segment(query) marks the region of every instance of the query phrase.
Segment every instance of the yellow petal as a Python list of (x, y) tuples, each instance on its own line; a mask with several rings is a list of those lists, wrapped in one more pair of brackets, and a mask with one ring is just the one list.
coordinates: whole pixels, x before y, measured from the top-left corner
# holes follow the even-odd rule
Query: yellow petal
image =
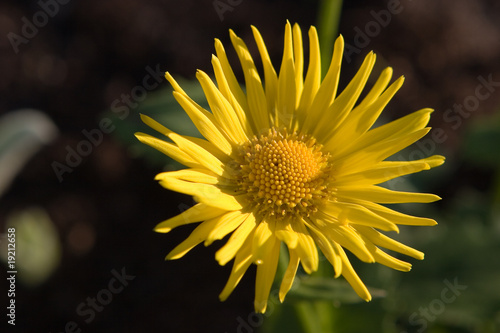
[(261, 264), (265, 256), (265, 251), (266, 247), (265, 246), (268, 242), (272, 241), (273, 236), (273, 232), (271, 228), (269, 223), (265, 221), (261, 221), (257, 227), (253, 238), (252, 249), (254, 260), (256, 264)]
[(279, 257), (280, 247), (280, 242), (274, 237), (272, 237), (270, 242), (267, 242), (264, 246), (263, 252), (265, 256), (263, 263), (257, 266), (256, 282), (255, 287), (255, 296), (254, 305), (256, 313), (265, 313), (267, 306), (267, 301), (269, 297), (270, 290), (273, 283), (276, 272)]
[[(356, 114), (360, 114), (355, 118), (358, 118), (358, 122), (357, 129), (355, 133), (359, 135), (363, 134), (370, 129), (386, 106), (396, 93), (402, 86), (404, 82), (404, 77), (399, 77), (396, 81), (389, 86), (374, 102), (366, 106), (363, 104), (360, 105), (360, 109), (356, 110)], [(381, 78), (382, 80), (381, 84), (385, 85), (386, 75), (389, 79), (392, 72), (392, 70), (383, 73)], [(365, 107), (366, 111), (361, 108)]]
[(286, 295), (291, 288), (297, 271), (300, 260), (295, 250), (289, 250), (289, 263), (286, 270), (280, 286), (279, 292), (279, 296), (280, 302), (283, 302)]
[(352, 172), (358, 172), (375, 165), (385, 159), (391, 156), (414, 143), (424, 136), (429, 132), (430, 128), (426, 128), (397, 137), (374, 143), (351, 155), (344, 158), (336, 158), (337, 167), (341, 173), (345, 173), (345, 170), (352, 170)]
[(411, 270), (411, 264), (395, 258), (386, 253), (377, 247), (362, 235), (361, 236), (365, 241), (369, 250), (373, 255), (376, 261), (381, 264), (396, 270), (407, 272)]
[(338, 244), (334, 242), (331, 242), (332, 248), (334, 252), (335, 256), (334, 259), (336, 259), (332, 262), (331, 262), (334, 268), (335, 274), (335, 278), (339, 277), (342, 273), (343, 269), (343, 265), (342, 254), (346, 254), (343, 251), (342, 247)]
[(411, 264), (398, 259), (388, 254), (376, 247), (375, 246), (374, 255), (376, 262), (396, 270), (407, 272), (411, 270), (412, 266)]
[(160, 233), (167, 233), (173, 229), (179, 226), (187, 224), (199, 222), (205, 220), (211, 219), (215, 217), (219, 216), (227, 212), (226, 210), (215, 208), (202, 203), (199, 203), (194, 206), (186, 210), (180, 214), (175, 216), (158, 224), (153, 230)]
[(162, 134), (168, 137), (169, 134), (174, 133), (174, 132), (167, 128), (150, 117), (146, 115), (140, 113), (140, 117), (143, 122), (150, 127)]
[(189, 97), (178, 92), (174, 91), (173, 93), (174, 97), (191, 119), (196, 127), (204, 137), (228, 156), (232, 154), (232, 147), (228, 139), (224, 136), (216, 125), (216, 122), (213, 115), (206, 111), (193, 101)]
[[(350, 136), (345, 139), (340, 137), (325, 144), (325, 148), (334, 153), (335, 158), (338, 159), (356, 152), (364, 150), (371, 146), (377, 148), (375, 144), (383, 142), (386, 145), (399, 141), (410, 133), (416, 132), (425, 128), (429, 121), (432, 109), (423, 109), (371, 130), (360, 136), (357, 140), (353, 141), (353, 138)], [(345, 148), (341, 148), (345, 145)]]
[(182, 164), (189, 167), (196, 168), (202, 167), (201, 165), (189, 155), (184, 152), (178, 147), (174, 144), (156, 138), (147, 134), (137, 132), (135, 135), (139, 141), (152, 147)]
[(372, 263), (376, 261), (375, 260), (370, 252), (366, 247), (365, 242), (361, 238), (351, 227), (347, 226), (332, 225), (327, 228), (323, 228), (321, 229), (332, 241), (336, 242), (343, 247), (347, 249), (355, 255), (361, 260), (368, 263)]
[(303, 219), (292, 224), (292, 229), (297, 233), (298, 237), (298, 241), (296, 249), (297, 253), (299, 256), (303, 268), (306, 273), (310, 274), (318, 269), (318, 265), (319, 261), (317, 248), (315, 243), (309, 232), (306, 228)]
[[(375, 108), (373, 106), (375, 102), (386, 105), (389, 102), (394, 94), (404, 82), (404, 77), (401, 77), (392, 84), (391, 87), (384, 92), (391, 79), (393, 72), (392, 68), (388, 67), (383, 70), (376, 82), (359, 105), (355, 107), (342, 127), (345, 128), (347, 127), (359, 136), (369, 130), (378, 118), (383, 109)], [(383, 97), (380, 97), (384, 91)], [(350, 124), (354, 124), (351, 126), (347, 126)]]
[(302, 128), (303, 132), (309, 133), (313, 132), (318, 123), (317, 121), (328, 107), (331, 105), (336, 95), (340, 73), (341, 62), (343, 57), (344, 41), (342, 36), (339, 36), (334, 45), (334, 49), (332, 58), (329, 69), (314, 98), (310, 106), (306, 111), (306, 116)]
[(234, 212), (229, 212), (217, 218), (220, 219), (219, 220), (207, 237), (204, 244), (206, 246), (210, 245), (213, 241), (222, 239), (227, 235), (232, 232), (241, 225), (244, 220), (246, 219), (248, 214), (243, 214), (239, 211), (232, 211)]
[(319, 140), (323, 142), (328, 138), (331, 137), (338, 127), (341, 126), (344, 120), (352, 109), (364, 88), (375, 63), (376, 55), (370, 52), (366, 57), (360, 68), (354, 77), (348, 85), (342, 92), (333, 102), (326, 111), (321, 114), (317, 119), (317, 124), (312, 134)]
[[(210, 142), (206, 140), (199, 138), (187, 136), (182, 136), (186, 139), (202, 147), (213, 155), (219, 159), (224, 161), (228, 159), (228, 156)], [(149, 126), (159, 132), (168, 137), (174, 132), (159, 123), (151, 118), (143, 114), (140, 115), (142, 121)]]
[(159, 181), (162, 186), (170, 190), (194, 196), (196, 201), (204, 203), (210, 206), (230, 211), (237, 210), (241, 210), (243, 207), (235, 196), (224, 193), (217, 187), (213, 185), (194, 183), (171, 178), (164, 178)]
[(359, 296), (366, 301), (370, 301), (372, 298), (370, 293), (364, 284), (354, 270), (348, 258), (343, 249), (339, 247), (341, 257), (342, 261), (342, 274), (349, 283), (353, 288), (358, 295)]
[[(303, 89), (303, 75), (304, 61), (303, 48), (302, 33), (299, 25), (296, 22), (293, 27), (293, 41), (294, 59), (295, 81), (296, 92), (297, 96), (301, 96)], [(298, 107), (299, 100), (297, 97), (297, 103), (295, 107)]]
[(231, 105), (247, 137), (252, 137), (253, 132), (244, 108), (239, 102), (234, 94), (229, 82), (229, 78), (226, 76), (221, 64), (220, 59), (213, 55), (212, 59), (212, 63), (214, 71), (215, 76), (217, 81), (218, 88), (221, 93)]
[(262, 61), (264, 72), (265, 91), (267, 103), (267, 109), (270, 115), (275, 115), (276, 107), (278, 84), (278, 78), (275, 70), (271, 62), (266, 46), (262, 37), (259, 31), (252, 25), (252, 32), (258, 48)]
[(240, 144), (247, 141), (248, 138), (236, 113), (232, 106), (217, 88), (207, 74), (201, 71), (198, 71), (196, 76), (200, 83), (204, 92), (210, 107), (210, 108), (222, 130), (224, 131), (234, 144)]
[(282, 220), (276, 222), (276, 228), (275, 233), (277, 238), (285, 243), (289, 249), (294, 249), (297, 247), (298, 239), (298, 235), (292, 228), (289, 221)]
[(262, 83), (252, 58), (243, 40), (236, 36), (232, 30), (230, 30), (230, 37), (240, 61), (243, 70), (247, 92), (247, 100), (249, 109), (256, 133), (263, 129), (269, 128), (269, 119), (267, 109), (267, 104), (264, 90), (262, 86)]
[(249, 236), (255, 229), (257, 225), (256, 220), (254, 214), (250, 213), (251, 214), (247, 214), (246, 220), (234, 231), (225, 245), (220, 249), (216, 253), (215, 257), (219, 264), (223, 266), (232, 259), (240, 249)]
[(245, 113), (249, 113), (249, 109), (246, 96), (237, 79), (230, 65), (223, 45), (219, 39), (215, 39), (215, 47), (218, 60), (219, 59), (223, 73), (232, 94)]
[(380, 203), (386, 204), (397, 203), (407, 203), (411, 202), (418, 203), (429, 203), (442, 199), (438, 196), (433, 194), (405, 192), (391, 190), (377, 186), (370, 186), (356, 187), (339, 187), (337, 194), (339, 197), (352, 198)]
[(359, 225), (355, 227), (361, 235), (369, 240), (376, 245), (383, 247), (387, 249), (407, 255), (420, 260), (424, 260), (424, 253), (401, 243), (393, 239), (392, 239), (370, 227), (362, 226)]
[(167, 261), (168, 260), (178, 259), (182, 257), (193, 248), (205, 240), (214, 227), (218, 222), (220, 217), (217, 217), (203, 222), (195, 228), (188, 238), (181, 243), (172, 250), (166, 257)]
[(434, 155), (425, 159), (426, 163), (432, 168), (442, 165), (445, 161), (445, 157), (440, 155)]
[(336, 202), (329, 202), (321, 208), (321, 212), (337, 219), (340, 224), (354, 224), (365, 225), (387, 231), (394, 231), (399, 232), (397, 225), (386, 219), (374, 213), (361, 205), (356, 205), (348, 203)]
[(306, 111), (310, 106), (320, 86), (321, 80), (321, 65), (319, 43), (318, 37), (316, 29), (312, 26), (309, 30), (309, 59), (308, 68), (304, 85), (300, 100), (298, 111), (299, 122), (303, 123), (306, 116)]
[(326, 146), (330, 147), (341, 141), (345, 141), (348, 145), (343, 145), (339, 147), (339, 155), (343, 148), (346, 148), (372, 127), (372, 126), (378, 118), (383, 109), (404, 82), (403, 78), (399, 79), (391, 85), (389, 89), (381, 96), (380, 95), (387, 86), (392, 76), (392, 68), (386, 68), (382, 73), (377, 81), (370, 91), (360, 104), (353, 110), (337, 130), (328, 140)]
[(172, 133), (170, 136), (172, 139), (178, 146), (181, 149), (189, 155), (199, 163), (209, 170), (220, 176), (224, 175), (224, 164), (217, 158), (202, 147), (190, 141), (179, 135)]
[(350, 201), (361, 205), (366, 207), (378, 215), (382, 216), (396, 224), (403, 225), (426, 226), (433, 226), (437, 224), (435, 220), (427, 218), (417, 217), (401, 213), (393, 210), (381, 205), (374, 203), (370, 201), (360, 200), (353, 200), (351, 197)]
[(313, 238), (315, 243), (320, 249), (324, 255), (333, 267), (335, 272), (335, 277), (340, 277), (342, 270), (342, 264), (340, 256), (336, 247), (324, 234), (315, 224), (311, 222), (305, 221), (306, 226), (312, 231), (311, 235)]
[(230, 276), (223, 290), (219, 296), (219, 299), (222, 301), (226, 300), (237, 285), (251, 264), (253, 260), (251, 248), (252, 244), (250, 236), (243, 245), (241, 249), (236, 256)]
[(276, 125), (279, 129), (284, 126), (288, 128), (292, 128), (292, 124), (295, 116), (296, 100), (297, 95), (293, 53), (293, 45), (291, 27), (288, 21), (286, 25), (283, 56), (278, 81), (277, 106), (277, 116)]
[(220, 183), (219, 178), (217, 175), (210, 171), (205, 169), (184, 169), (184, 170), (164, 172), (156, 175), (155, 180), (161, 180), (167, 178), (173, 178), (186, 181), (215, 185)]
[(400, 162), (390, 161), (384, 161), (362, 171), (351, 173), (345, 169), (341, 170), (349, 174), (344, 174), (336, 173), (337, 180), (334, 182), (335, 186), (341, 186), (348, 185), (355, 186), (379, 184), (398, 177), (419, 172), (425, 170), (429, 170), (431, 167), (431, 163), (434, 167), (439, 161), (443, 162), (445, 161), (434, 156), (428, 158), (414, 161), (404, 161)]

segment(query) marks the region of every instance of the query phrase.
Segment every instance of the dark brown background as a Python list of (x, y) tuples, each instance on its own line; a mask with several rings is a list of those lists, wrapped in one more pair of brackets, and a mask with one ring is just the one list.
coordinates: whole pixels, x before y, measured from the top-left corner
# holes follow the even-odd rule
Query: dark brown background
[[(271, 1), (243, 0), (220, 20), (211, 1), (70, 0), (28, 44), (21, 44), (17, 55), (6, 37), (9, 32), (21, 33), (23, 15), (30, 19), (40, 8), (36, 2), (3, 0), (0, 4), (0, 115), (19, 108), (31, 107), (43, 110), (58, 126), (60, 134), (56, 141), (39, 152), (22, 170), (7, 193), (1, 198), (0, 223), (13, 211), (34, 205), (42, 206), (48, 211), (58, 230), (63, 248), (62, 264), (45, 283), (35, 288), (18, 285), (16, 332), (62, 332), (67, 321), (75, 321), (84, 332), (236, 332), (239, 316), (246, 318), (252, 310), (254, 271), (250, 270), (228, 301), (220, 303), (217, 298), (227, 279), (231, 266), (219, 267), (213, 258), (219, 244), (206, 248), (201, 245), (180, 261), (163, 262), (164, 255), (189, 234), (190, 228), (183, 228), (166, 235), (151, 232), (156, 223), (180, 212), (182, 204), (191, 205), (191, 200), (162, 189), (153, 179), (159, 168), (150, 167), (142, 159), (134, 158), (126, 146), (109, 135), (74, 171), (59, 182), (51, 167), (53, 161), (64, 162), (67, 145), (74, 145), (83, 139), (81, 130), (96, 128), (102, 114), (116, 98), (142, 82), (146, 66), (159, 67), (181, 77), (193, 78), (197, 68), (211, 73), (210, 57), (213, 52), (213, 38), (220, 38), (229, 50), (228, 28), (232, 28), (254, 50), (249, 24), (257, 25), (266, 41), (275, 66), (280, 62), (285, 19), (301, 24), (305, 37), (308, 26), (316, 23), (317, 1)], [(440, 148), (452, 158), (459, 148), (467, 122), (455, 129), (442, 117), (445, 111), (474, 93), (478, 75), (485, 77), (491, 74), (500, 81), (500, 3), (494, 0), (472, 1), (401, 0), (404, 11), (391, 17), (391, 22), (343, 69), (343, 80), (350, 78), (365, 54), (372, 49), (378, 54), (378, 70), (389, 64), (395, 69), (395, 76), (406, 75), (406, 82), (386, 112), (388, 120), (424, 107), (436, 109), (431, 125), (444, 129), (448, 138)], [(108, 285), (112, 269), (122, 269), (137, 277), (88, 325), (75, 311), (78, 304)], [(366, 23), (374, 20), (370, 10), (381, 11), (388, 3), (381, 1), (345, 1), (340, 29), (347, 42), (353, 45), (357, 27), (363, 30)], [(489, 174), (474, 174), (459, 167), (454, 172), (454, 182), (436, 190), (439, 195), (450, 195), (459, 184), (468, 183), (480, 188), (489, 182)], [(494, 112), (500, 97), (497, 93), (482, 104), (470, 117), (477, 118)]]

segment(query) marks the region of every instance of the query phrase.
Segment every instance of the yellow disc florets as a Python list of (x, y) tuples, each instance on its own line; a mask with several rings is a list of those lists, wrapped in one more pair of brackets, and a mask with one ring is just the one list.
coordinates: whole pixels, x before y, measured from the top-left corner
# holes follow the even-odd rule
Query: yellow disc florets
[(288, 135), (285, 130), (279, 131), (273, 128), (266, 133), (254, 138), (242, 146), (239, 162), (239, 184), (241, 189), (249, 195), (249, 199), (255, 211), (263, 217), (273, 217), (279, 219), (292, 216), (307, 216), (316, 211), (316, 206), (329, 195), (330, 170), (329, 163), (329, 156), (321, 151), (322, 146), (317, 144), (315, 139), (305, 135), (293, 133)]

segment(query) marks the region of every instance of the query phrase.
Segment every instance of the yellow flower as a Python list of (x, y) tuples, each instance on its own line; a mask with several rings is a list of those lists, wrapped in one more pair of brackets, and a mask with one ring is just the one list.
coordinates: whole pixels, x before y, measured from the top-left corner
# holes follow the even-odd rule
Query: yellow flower
[(371, 295), (352, 267), (345, 252), (346, 248), (364, 262), (377, 262), (397, 270), (410, 271), (411, 265), (384, 252), (381, 247), (423, 260), (423, 253), (390, 238), (380, 231), (398, 231), (398, 225), (430, 226), (436, 224), (435, 220), (406, 215), (388, 208), (382, 204), (414, 202), (427, 203), (441, 199), (437, 195), (394, 191), (376, 185), (400, 176), (430, 169), (444, 163), (444, 156), (434, 156), (414, 161), (384, 161), (389, 157), (423, 137), (431, 129), (426, 127), (432, 110), (423, 109), (387, 124), (372, 128), (383, 109), (403, 83), (403, 76), (390, 85), (392, 69), (386, 68), (364, 98), (357, 103), (375, 63), (375, 54), (369, 53), (355, 76), (341, 93), (337, 93), (344, 44), (341, 36), (336, 40), (330, 66), (325, 78), (321, 80), (320, 55), (317, 32), (313, 26), (309, 31), (309, 65), (304, 79), (304, 59), (301, 30), (297, 24), (292, 27), (288, 22), (285, 29), (284, 50), (279, 75), (273, 67), (262, 37), (256, 27), (251, 27), (263, 64), (264, 85), (245, 43), (230, 30), (230, 36), (244, 73), (246, 92), (239, 86), (220, 40), (215, 40), (216, 56), (211, 57), (217, 86), (205, 72), (198, 71), (196, 76), (204, 90), (211, 112), (202, 108), (186, 94), (168, 72), (165, 76), (174, 88), (173, 94), (205, 139), (178, 135), (147, 116), (141, 116), (145, 123), (170, 139), (165, 141), (143, 133), (135, 134), (140, 141), (157, 149), (188, 167), (184, 170), (159, 173), (156, 178), (164, 188), (193, 196), (197, 204), (184, 212), (157, 225), (155, 231), (165, 233), (181, 225), (201, 222), (189, 237), (167, 254), (167, 259), (178, 259), (203, 241), (205, 246), (230, 235), (215, 257), (221, 266), (234, 259), (231, 275), (219, 298), (225, 301), (252, 263), (257, 265), (254, 306), (256, 312), (265, 312), (269, 294), (276, 272), (281, 242), (287, 245), (290, 260), (280, 286), (279, 295), (281, 302), (292, 285), (299, 263), (307, 274), (318, 268), (318, 247), (334, 268), (335, 277), (344, 276), (360, 297), (369, 302)]

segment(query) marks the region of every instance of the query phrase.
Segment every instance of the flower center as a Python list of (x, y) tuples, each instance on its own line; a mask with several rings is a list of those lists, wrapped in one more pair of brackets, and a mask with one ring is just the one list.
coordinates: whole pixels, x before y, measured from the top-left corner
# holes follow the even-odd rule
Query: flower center
[(247, 192), (254, 210), (264, 218), (274, 217), (280, 219), (293, 216), (308, 216), (317, 210), (317, 205), (329, 195), (330, 172), (329, 163), (329, 156), (321, 151), (322, 146), (316, 143), (316, 139), (300, 134), (287, 134), (286, 130), (278, 131), (272, 127), (267, 133), (254, 138), (242, 146), (239, 164), (240, 164), (239, 184), (242, 190)]

